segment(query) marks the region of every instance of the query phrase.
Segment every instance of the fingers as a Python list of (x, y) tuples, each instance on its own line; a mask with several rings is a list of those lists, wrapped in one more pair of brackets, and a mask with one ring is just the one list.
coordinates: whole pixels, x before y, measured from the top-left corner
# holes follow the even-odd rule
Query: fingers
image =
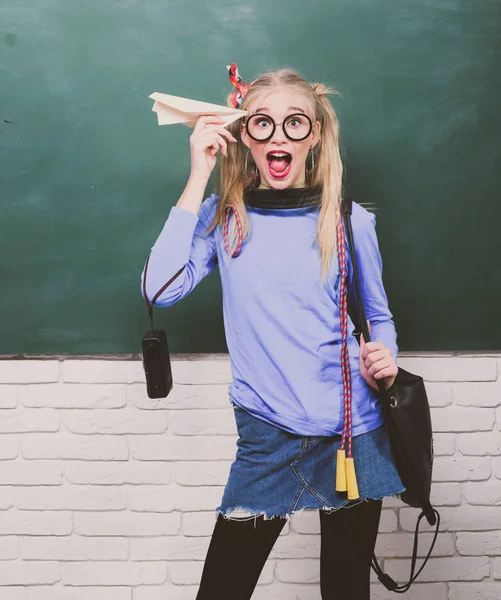
[(201, 139), (205, 136), (210, 135), (214, 132), (216, 132), (231, 141), (237, 142), (236, 138), (225, 128), (221, 126), (209, 124), (205, 128), (198, 132), (196, 136), (195, 135), (191, 136), (197, 139)]
[[(361, 354), (363, 359), (365, 360), (369, 354), (370, 354), (376, 351), (379, 351), (386, 348), (382, 342), (365, 342), (365, 340), (364, 339), (364, 344), (362, 349), (361, 350)], [(360, 338), (362, 339), (363, 338), (363, 334), (361, 334)]]
[(221, 124), (219, 125), (225, 124), (223, 120), (215, 115), (205, 115), (199, 117), (195, 125), (194, 129), (194, 133), (197, 133), (203, 129), (209, 124)]
[(397, 370), (392, 367), (394, 366), (392, 366), (381, 370), (374, 374), (374, 378), (378, 380), (383, 379), (387, 377), (394, 376), (397, 374)]
[[(361, 373), (368, 385), (378, 390), (377, 380), (385, 380), (387, 383), (386, 387), (392, 384), (398, 372), (398, 367), (390, 349), (385, 346), (382, 342), (370, 342), (366, 344), (361, 344), (360, 353), (360, 362)], [(361, 340), (364, 338), (362, 334)]]
[(200, 116), (194, 128), (193, 134), (198, 134), (206, 130), (215, 129), (219, 133), (223, 135), (233, 142), (237, 142), (236, 138), (228, 131), (224, 125), (226, 125), (225, 121), (216, 116)]
[(380, 343), (376, 342), (374, 343), (370, 343), (365, 346), (361, 352), (361, 359), (365, 368), (370, 376), (374, 375), (377, 372), (388, 367), (393, 366), (396, 368), (396, 363), (393, 357), (391, 350)]
[(375, 379), (379, 379), (392, 374), (396, 373), (396, 365), (391, 357), (387, 357), (376, 362), (367, 369), (367, 374), (374, 377)]
[(211, 154), (215, 155), (220, 148), (222, 153), (226, 157), (227, 155), (227, 143), (225, 139), (219, 134), (214, 132), (216, 134), (211, 136), (212, 144), (210, 144), (206, 147), (212, 147)]
[(391, 356), (391, 351), (383, 345), (379, 345), (375, 348), (372, 347), (372, 342), (364, 347), (365, 352), (362, 353), (362, 357), (365, 363), (369, 366), (378, 360), (386, 356)]
[(211, 117), (200, 117), (196, 124), (195, 129), (191, 137), (191, 146), (199, 151), (205, 151), (210, 149), (210, 154), (214, 156), (220, 148), (222, 153), (226, 157), (228, 148), (227, 143), (229, 141), (234, 143), (238, 142), (233, 135), (226, 129), (217, 123), (223, 122), (220, 119)]
[(227, 138), (228, 140), (236, 143), (237, 139), (224, 127), (218, 126), (216, 126), (219, 134), (220, 134)]

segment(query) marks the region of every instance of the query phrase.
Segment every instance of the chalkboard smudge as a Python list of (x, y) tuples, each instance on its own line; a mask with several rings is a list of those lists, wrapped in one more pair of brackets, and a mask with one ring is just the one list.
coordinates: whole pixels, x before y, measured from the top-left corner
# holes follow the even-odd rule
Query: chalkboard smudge
[(8, 124), (14, 124), (14, 122), (9, 120), (4, 119), (4, 122)]
[(12, 47), (13, 47), (16, 45), (17, 37), (15, 34), (7, 34), (4, 36), (4, 40), (6, 44)]

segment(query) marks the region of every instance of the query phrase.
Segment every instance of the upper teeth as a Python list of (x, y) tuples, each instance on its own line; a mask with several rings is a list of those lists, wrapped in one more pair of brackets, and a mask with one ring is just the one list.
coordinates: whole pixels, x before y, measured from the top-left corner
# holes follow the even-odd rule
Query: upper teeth
[(284, 158), (290, 155), (286, 154), (288, 153), (273, 152), (269, 154), (271, 155), (269, 156), (274, 156), (278, 158)]

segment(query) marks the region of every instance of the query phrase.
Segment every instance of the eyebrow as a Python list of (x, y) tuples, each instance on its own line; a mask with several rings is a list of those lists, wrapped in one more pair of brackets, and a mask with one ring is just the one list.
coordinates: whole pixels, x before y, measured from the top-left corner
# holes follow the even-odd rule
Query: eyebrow
[[(306, 114), (303, 108), (293, 106), (289, 106), (287, 110), (295, 110), (302, 113)], [(255, 114), (264, 111), (270, 112), (269, 108), (265, 107), (259, 107), (252, 113)]]

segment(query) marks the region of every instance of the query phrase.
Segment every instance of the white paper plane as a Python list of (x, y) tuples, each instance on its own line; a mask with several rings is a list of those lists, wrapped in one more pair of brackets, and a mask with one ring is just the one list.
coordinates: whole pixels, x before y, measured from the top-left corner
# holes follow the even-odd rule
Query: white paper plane
[(148, 96), (155, 101), (152, 110), (157, 113), (158, 125), (165, 125), (181, 123), (193, 128), (199, 117), (203, 115), (216, 115), (225, 121), (226, 125), (246, 115), (247, 111), (241, 110), (226, 106), (208, 103), (156, 92)]

